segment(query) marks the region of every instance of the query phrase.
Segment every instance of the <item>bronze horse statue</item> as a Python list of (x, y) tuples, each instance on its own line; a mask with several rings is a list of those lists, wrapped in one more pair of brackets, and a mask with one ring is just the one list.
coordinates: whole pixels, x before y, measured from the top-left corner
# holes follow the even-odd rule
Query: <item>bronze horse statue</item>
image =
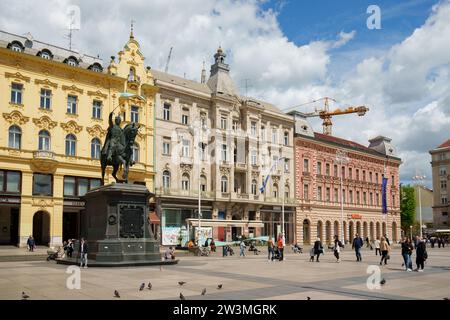
[[(102, 176), (102, 184), (104, 184), (104, 179), (106, 167), (109, 165), (113, 167), (112, 175), (115, 179), (117, 183), (122, 182), (128, 183), (128, 178), (129, 168), (135, 163), (132, 159), (132, 148), (134, 144), (136, 136), (140, 127), (135, 122), (126, 125), (122, 130), (120, 126), (121, 121), (120, 116), (117, 116), (113, 124), (112, 117), (113, 113), (111, 112), (109, 116), (109, 126), (104, 145), (101, 151), (101, 159), (100, 157)], [(121, 167), (123, 168), (123, 180), (119, 179), (116, 174)]]

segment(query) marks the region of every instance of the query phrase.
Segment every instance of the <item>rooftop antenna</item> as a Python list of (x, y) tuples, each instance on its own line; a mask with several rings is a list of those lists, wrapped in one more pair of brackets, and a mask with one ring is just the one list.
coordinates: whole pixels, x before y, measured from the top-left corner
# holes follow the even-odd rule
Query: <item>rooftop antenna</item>
[(134, 38), (134, 33), (133, 35), (134, 29), (134, 22), (136, 22), (135, 20), (131, 19), (130, 28), (130, 38)]
[(168, 71), (168, 69), (171, 57), (173, 47), (170, 47), (170, 50), (168, 55), (166, 64), (165, 69), (165, 73), (169, 72)]
[(75, 22), (77, 12), (76, 11), (75, 9), (71, 9), (69, 12), (68, 16), (69, 20), (69, 28), (68, 26), (69, 33), (65, 37), (69, 39), (69, 50), (72, 51), (73, 42), (72, 41), (73, 35), (73, 31), (75, 31), (79, 30), (79, 27), (76, 27), (76, 20)]
[(242, 80), (244, 81), (245, 95), (246, 97), (248, 94), (248, 88), (252, 87), (253, 86), (249, 83), (251, 83), (251, 79), (245, 78), (247, 79)]

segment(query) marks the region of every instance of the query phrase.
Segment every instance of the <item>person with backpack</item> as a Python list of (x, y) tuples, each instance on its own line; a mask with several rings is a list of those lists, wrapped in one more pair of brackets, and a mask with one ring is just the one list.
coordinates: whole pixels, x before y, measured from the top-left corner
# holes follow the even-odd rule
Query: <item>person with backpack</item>
[(340, 261), (340, 257), (339, 252), (340, 254), (340, 248), (342, 248), (344, 247), (341, 241), (339, 240), (337, 235), (335, 235), (334, 246), (333, 251), (335, 257), (336, 257), (338, 264)]

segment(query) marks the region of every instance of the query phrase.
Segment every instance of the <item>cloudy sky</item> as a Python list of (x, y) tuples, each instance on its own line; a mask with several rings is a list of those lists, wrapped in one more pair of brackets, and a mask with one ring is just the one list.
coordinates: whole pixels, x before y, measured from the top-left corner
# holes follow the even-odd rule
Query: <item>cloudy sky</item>
[[(404, 183), (410, 182), (413, 175), (422, 174), (427, 176), (427, 185), (431, 186), (430, 150), (450, 138), (450, 1), (424, 0), (393, 1), (379, 0), (372, 1), (360, 0), (335, 1), (327, 0), (306, 1), (206, 0), (132, 0), (116, 2), (103, 0), (80, 1), (64, 0), (35, 1), (31, 0), (1, 0), (0, 5), (0, 29), (21, 35), (30, 32), (35, 39), (67, 47), (68, 10), (74, 6), (80, 10), (79, 30), (75, 31), (73, 40), (75, 48), (81, 52), (100, 56), (107, 63), (111, 55), (116, 55), (128, 38), (131, 20), (135, 21), (135, 37), (140, 43), (148, 65), (155, 69), (163, 70), (171, 46), (173, 50), (168, 72), (194, 80), (199, 80), (203, 60), (209, 69), (215, 51), (220, 44), (225, 49), (232, 76), (241, 93), (265, 100), (286, 109), (327, 96), (336, 100), (332, 108), (353, 105), (366, 105), (371, 109), (363, 118), (352, 115), (334, 117), (333, 134), (366, 145), (368, 140), (380, 134), (392, 138), (402, 160), (401, 179)], [(368, 29), (366, 22), (370, 15), (366, 10), (370, 4), (379, 5), (381, 12), (381, 29)], [(315, 106), (322, 107), (321, 102), (301, 106), (300, 111), (312, 111)], [(315, 130), (321, 132), (321, 121), (312, 120)]]

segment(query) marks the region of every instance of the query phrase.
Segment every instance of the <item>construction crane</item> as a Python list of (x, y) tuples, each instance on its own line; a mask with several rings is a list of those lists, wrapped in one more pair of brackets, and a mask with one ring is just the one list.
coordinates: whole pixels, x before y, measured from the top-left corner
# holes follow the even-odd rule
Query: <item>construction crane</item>
[(171, 47), (169, 52), (165, 68), (165, 73), (169, 72), (168, 71), (168, 69), (171, 57), (173, 47)]
[(321, 100), (324, 100), (324, 109), (317, 109), (311, 113), (304, 113), (303, 115), (306, 117), (319, 117), (324, 120), (322, 124), (323, 128), (323, 134), (328, 135), (332, 135), (332, 123), (331, 118), (334, 116), (347, 114), (356, 113), (360, 116), (364, 116), (367, 111), (370, 109), (364, 106), (348, 107), (342, 110), (338, 108), (332, 111), (329, 110), (329, 101), (337, 102), (335, 100), (329, 97), (326, 97), (310, 102), (294, 107), (295, 108), (307, 104), (314, 103)]

